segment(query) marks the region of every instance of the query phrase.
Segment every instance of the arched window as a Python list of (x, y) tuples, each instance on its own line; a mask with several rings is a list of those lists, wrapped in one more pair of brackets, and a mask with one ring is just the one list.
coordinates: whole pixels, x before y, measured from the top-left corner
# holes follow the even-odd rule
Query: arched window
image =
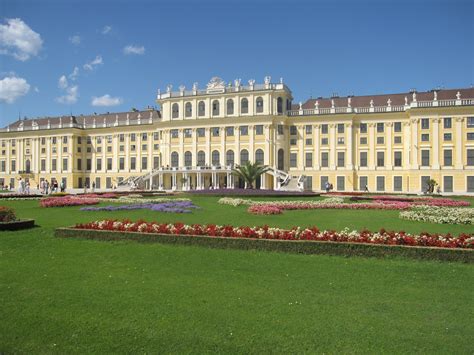
[(286, 101), (286, 105), (287, 107), (286, 108), (287, 110), (291, 110), (291, 102), (288, 98)]
[(212, 115), (214, 116), (218, 116), (220, 112), (220, 105), (218, 100), (214, 100), (212, 103)]
[(205, 164), (205, 152), (203, 151), (199, 151), (197, 155), (197, 166), (204, 166)]
[(227, 102), (227, 115), (231, 115), (234, 114), (234, 101), (232, 99), (228, 99)]
[(256, 100), (256, 112), (258, 113), (262, 113), (263, 111), (263, 99), (262, 97), (258, 97)]
[(264, 153), (262, 149), (257, 149), (255, 153), (255, 162), (259, 164), (263, 164), (264, 162)]
[(178, 167), (179, 165), (179, 156), (177, 152), (172, 152), (171, 155), (171, 166), (174, 167)]
[(191, 117), (192, 115), (192, 104), (189, 102), (187, 102), (185, 106), (185, 117)]
[(200, 101), (198, 105), (198, 116), (204, 116), (205, 114), (205, 103), (204, 101)]
[(212, 165), (216, 165), (214, 166), (220, 165), (220, 155), (219, 151), (215, 150), (212, 153)]
[(234, 152), (232, 150), (228, 150), (226, 153), (226, 165), (230, 165), (233, 166), (234, 164)]
[(244, 98), (241, 101), (241, 113), (245, 113), (244, 114), (248, 113), (248, 99)]
[(184, 163), (185, 167), (191, 167), (192, 165), (192, 153), (190, 151), (186, 151), (184, 155)]
[(179, 116), (179, 105), (176, 103), (175, 102), (172, 106), (172, 118), (178, 118)]
[(246, 164), (249, 160), (249, 153), (246, 149), (242, 149), (240, 153), (240, 164), (242, 165)]
[(278, 152), (278, 157), (277, 168), (280, 170), (284, 170), (284, 151), (283, 149), (279, 149)]
[(278, 114), (282, 114), (283, 112), (283, 99), (280, 97), (278, 97), (277, 102), (277, 112)]

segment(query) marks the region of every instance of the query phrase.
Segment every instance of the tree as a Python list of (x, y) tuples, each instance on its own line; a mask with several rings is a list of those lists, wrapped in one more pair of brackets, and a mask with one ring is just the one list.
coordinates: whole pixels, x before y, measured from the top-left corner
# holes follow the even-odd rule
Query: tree
[(234, 175), (243, 179), (247, 184), (247, 188), (252, 189), (254, 188), (254, 183), (257, 179), (259, 177), (270, 169), (268, 168), (270, 167), (262, 165), (258, 163), (252, 163), (248, 161), (243, 165), (238, 166), (232, 169)]
[(428, 186), (428, 193), (432, 194), (434, 191), (435, 186), (439, 184), (433, 179), (430, 179), (427, 184)]

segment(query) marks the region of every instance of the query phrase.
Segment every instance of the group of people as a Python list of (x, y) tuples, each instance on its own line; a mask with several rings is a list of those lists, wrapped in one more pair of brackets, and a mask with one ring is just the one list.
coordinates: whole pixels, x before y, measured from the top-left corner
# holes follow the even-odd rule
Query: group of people
[(22, 194), (30, 194), (30, 185), (29, 181), (26, 181), (20, 177), (19, 180), (19, 193)]
[(39, 188), (41, 194), (47, 194), (61, 192), (65, 192), (65, 185), (62, 181), (59, 185), (56, 179), (52, 180), (51, 183), (46, 179), (41, 181), (38, 187), (38, 190)]

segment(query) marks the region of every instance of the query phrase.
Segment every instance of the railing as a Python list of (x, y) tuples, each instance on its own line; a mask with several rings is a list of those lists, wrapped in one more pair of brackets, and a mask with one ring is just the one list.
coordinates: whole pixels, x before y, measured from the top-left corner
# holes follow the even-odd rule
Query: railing
[(358, 114), (367, 113), (402, 112), (413, 108), (437, 107), (458, 106), (467, 106), (474, 105), (474, 98), (468, 98), (466, 99), (436, 100), (428, 101), (415, 101), (410, 104), (405, 105), (385, 106), (359, 107), (351, 108), (353, 107), (341, 107), (325, 108), (305, 109), (291, 110), (287, 111), (287, 116), (296, 116), (321, 115), (347, 113), (354, 113)]

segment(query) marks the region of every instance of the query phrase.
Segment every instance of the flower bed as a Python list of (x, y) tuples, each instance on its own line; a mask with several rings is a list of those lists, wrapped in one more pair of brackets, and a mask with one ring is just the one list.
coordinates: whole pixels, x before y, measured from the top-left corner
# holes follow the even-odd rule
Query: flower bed
[(89, 198), (82, 198), (71, 196), (67, 196), (63, 197), (51, 197), (40, 200), (40, 207), (62, 207), (73, 206), (90, 205), (94, 205), (100, 203), (99, 199)]
[(4, 206), (0, 206), (0, 231), (11, 231), (29, 228), (34, 227), (35, 220), (31, 219), (27, 219), (19, 220), (16, 216), (15, 212), (12, 208)]
[(401, 212), (399, 216), (400, 218), (408, 220), (445, 224), (467, 224), (471, 225), (474, 224), (474, 208), (450, 208), (446, 207), (424, 206), (418, 206), (410, 210)]
[(218, 204), (224, 204), (231, 205), (235, 207), (241, 205), (274, 205), (278, 204), (279, 205), (291, 203), (309, 204), (316, 205), (332, 203), (343, 203), (345, 198), (339, 197), (334, 197), (326, 198), (322, 200), (312, 201), (297, 200), (289, 201), (256, 201), (249, 199), (233, 198), (227, 197), (223, 197), (218, 200)]
[(317, 227), (307, 228), (295, 227), (291, 229), (272, 228), (267, 226), (250, 227), (246, 226), (235, 227), (227, 225), (216, 225), (212, 224), (204, 225), (197, 224), (191, 225), (186, 225), (182, 223), (161, 223), (140, 221), (134, 222), (127, 220), (120, 221), (116, 220), (102, 220), (84, 224), (77, 224), (74, 228), (79, 229), (113, 231), (184, 235), (218, 237), (300, 241), (323, 241), (389, 245), (424, 246), (442, 248), (459, 248), (474, 249), (474, 234), (461, 234), (457, 237), (447, 234), (447, 235), (423, 233), (416, 235), (403, 232), (387, 231), (383, 229), (378, 232), (362, 231), (352, 231), (345, 229), (339, 232), (333, 231), (320, 231)]
[(0, 195), (0, 200), (14, 200), (35, 199), (39, 199), (43, 197), (42, 195), (34, 194), (27, 194), (7, 193), (3, 193), (1, 194)]
[(85, 207), (81, 208), (81, 211), (110, 211), (131, 210), (146, 209), (159, 212), (174, 213), (191, 213), (192, 209), (199, 208), (190, 201), (178, 201), (174, 202), (152, 203), (131, 204), (127, 205), (111, 206), (89, 207)]
[(14, 221), (16, 220), (16, 216), (14, 211), (12, 208), (4, 206), (0, 206), (0, 222), (9, 222)]
[(188, 191), (188, 193), (200, 195), (221, 196), (252, 196), (256, 197), (259, 196), (263, 197), (276, 196), (299, 197), (312, 197), (319, 196), (319, 193), (307, 192), (287, 191), (283, 191), (260, 189), (217, 189), (211, 190), (207, 189), (205, 190), (196, 190)]
[(264, 206), (257, 205), (253, 205), (248, 208), (248, 211), (253, 214), (268, 215), (282, 214), (282, 209), (278, 207), (274, 206), (270, 206), (262, 205)]
[(174, 202), (191, 202), (191, 199), (187, 198), (149, 198), (137, 197), (121, 196), (121, 197), (114, 199), (103, 199), (104, 201), (116, 203), (153, 203)]
[(410, 203), (413, 205), (422, 205), (446, 207), (457, 207), (470, 206), (470, 203), (467, 201), (450, 199), (448, 198), (419, 197), (406, 197), (402, 196), (382, 195), (376, 195), (374, 196), (355, 196), (350, 198), (351, 201), (363, 201), (386, 202), (384, 203), (393, 202), (403, 202)]

